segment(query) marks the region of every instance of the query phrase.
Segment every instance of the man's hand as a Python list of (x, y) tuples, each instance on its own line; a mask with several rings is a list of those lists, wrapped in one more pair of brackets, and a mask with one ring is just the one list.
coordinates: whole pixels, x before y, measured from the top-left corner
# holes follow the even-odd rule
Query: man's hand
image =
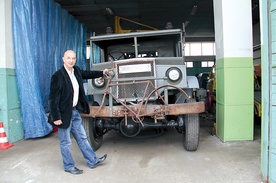
[(113, 77), (114, 73), (112, 69), (104, 69), (103, 72), (104, 77), (108, 79), (111, 79)]
[(62, 121), (60, 120), (56, 120), (58, 121), (54, 121), (53, 123), (58, 126), (59, 125), (63, 124), (62, 123)]
[(104, 69), (103, 71), (103, 75), (107, 75), (109, 72), (109, 70), (108, 69)]

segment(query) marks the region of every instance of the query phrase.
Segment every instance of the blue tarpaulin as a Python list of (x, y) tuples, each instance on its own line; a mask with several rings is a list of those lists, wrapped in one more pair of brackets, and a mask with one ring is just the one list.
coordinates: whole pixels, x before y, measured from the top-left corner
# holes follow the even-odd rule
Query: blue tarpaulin
[(48, 100), (50, 85), (50, 80), (53, 73), (63, 65), (62, 58), (64, 52), (69, 49), (74, 50), (77, 55), (77, 65), (84, 70), (86, 66), (86, 27), (80, 23), (58, 4), (50, 0), (13, 0), (12, 8), (14, 47), (15, 67), (17, 78), (17, 82), (21, 106), (22, 119), (24, 131), (24, 138), (33, 138), (45, 136), (52, 131), (52, 126), (47, 122)]

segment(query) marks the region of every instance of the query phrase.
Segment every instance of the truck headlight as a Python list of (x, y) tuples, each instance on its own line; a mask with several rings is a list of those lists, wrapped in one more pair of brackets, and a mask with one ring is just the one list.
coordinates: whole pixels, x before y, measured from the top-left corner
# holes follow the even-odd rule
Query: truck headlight
[(166, 75), (170, 81), (175, 82), (176, 82), (180, 79), (182, 75), (180, 69), (176, 67), (172, 67), (168, 69), (166, 73)]
[(97, 78), (92, 80), (92, 85), (96, 88), (103, 88), (105, 86), (105, 82), (106, 83), (104, 78)]

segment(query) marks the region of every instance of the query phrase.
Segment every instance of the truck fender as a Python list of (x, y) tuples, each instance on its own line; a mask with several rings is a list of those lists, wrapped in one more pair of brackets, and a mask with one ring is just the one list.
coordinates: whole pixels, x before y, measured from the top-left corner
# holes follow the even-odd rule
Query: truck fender
[(199, 84), (197, 78), (194, 76), (187, 76), (188, 89), (189, 88), (199, 88)]

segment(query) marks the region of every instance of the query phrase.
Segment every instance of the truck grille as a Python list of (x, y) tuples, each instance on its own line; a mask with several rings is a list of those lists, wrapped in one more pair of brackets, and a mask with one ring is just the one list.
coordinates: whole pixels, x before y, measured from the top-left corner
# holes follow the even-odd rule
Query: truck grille
[[(116, 63), (116, 76), (118, 81), (117, 84), (117, 94), (116, 94), (119, 100), (124, 101), (124, 100), (128, 101), (132, 101), (141, 100), (143, 97), (148, 98), (149, 94), (153, 91), (156, 85), (154, 80), (155, 76), (155, 64), (154, 59), (149, 59), (151, 60), (128, 61), (120, 62)], [(150, 99), (154, 99), (156, 98), (156, 94), (150, 97), (152, 98)]]

